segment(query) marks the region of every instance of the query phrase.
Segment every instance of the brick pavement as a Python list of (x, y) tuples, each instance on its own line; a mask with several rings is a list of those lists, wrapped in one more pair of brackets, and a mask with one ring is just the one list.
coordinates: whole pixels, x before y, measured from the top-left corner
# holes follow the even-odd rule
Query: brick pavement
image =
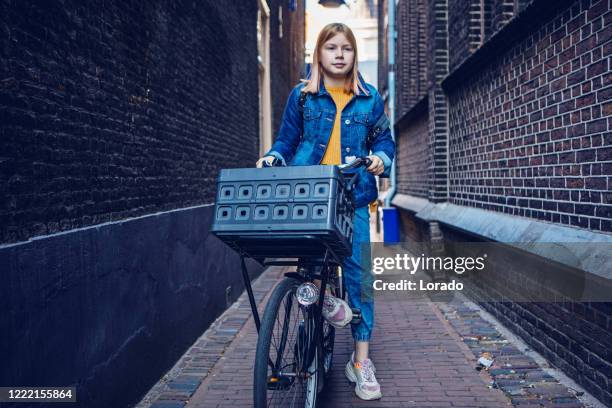
[[(235, 343), (245, 336), (244, 334), (255, 328), (246, 292), (244, 292), (237, 301), (225, 311), (179, 360), (175, 365), (147, 394), (135, 408), (182, 408), (205, 379), (214, 371), (224, 364), (226, 357), (235, 347)], [(270, 267), (253, 282), (253, 290), (261, 316), (272, 287), (282, 276), (286, 268), (278, 267)]]
[(352, 341), (347, 330), (340, 333), (336, 355), (338, 364), (334, 367), (331, 380), (323, 395), (326, 407), (498, 407), (510, 406), (508, 401), (500, 391), (487, 388), (489, 379), (485, 373), (480, 374), (474, 369), (475, 359), (464, 344), (459, 341), (455, 332), (442, 317), (434, 304), (427, 301), (398, 301), (385, 297), (376, 301), (376, 323), (370, 354), (377, 367), (377, 377), (382, 387), (383, 399), (376, 402), (364, 402), (355, 397), (343, 373), (344, 364), (350, 356)]
[[(354, 395), (353, 388), (344, 376), (344, 366), (352, 350), (352, 340), (349, 328), (337, 330), (332, 373), (321, 396), (323, 407), (494, 407), (521, 406), (556, 406), (570, 408), (582, 406), (565, 388), (545, 373), (530, 359), (508, 344), (492, 325), (480, 318), (475, 311), (456, 299), (448, 303), (434, 303), (423, 297), (408, 298), (402, 293), (384, 292), (376, 294), (375, 327), (371, 345), (371, 356), (377, 367), (377, 376), (382, 386), (383, 398), (378, 401), (363, 402)], [(252, 375), (255, 347), (258, 339), (245, 292), (239, 300), (213, 324), (165, 377), (149, 393), (137, 408), (184, 408), (241, 407), (252, 406)], [(273, 267), (264, 272), (254, 283), (254, 290), (261, 314), (273, 286), (281, 279), (284, 268)], [(476, 371), (477, 357), (483, 351), (489, 351), (499, 358), (491, 371)], [(372, 241), (380, 241), (372, 221)]]
[(488, 353), (494, 357), (494, 362), (489, 369), (489, 374), (493, 377), (492, 386), (501, 388), (509, 397), (514, 406), (529, 406), (567, 408), (578, 408), (586, 406), (576, 396), (576, 392), (563, 385), (554, 377), (542, 369), (533, 358), (520, 351), (515, 344), (510, 343), (496, 328), (482, 318), (479, 307), (470, 302), (465, 302), (461, 297), (457, 297), (450, 302), (437, 304), (446, 318), (475, 355), (479, 356)]
[[(476, 359), (435, 305), (428, 301), (399, 301), (388, 296), (376, 300), (376, 325), (371, 347), (371, 356), (377, 367), (377, 374), (384, 395), (382, 400), (366, 402), (358, 400), (343, 373), (344, 364), (350, 356), (352, 341), (349, 328), (337, 331), (334, 368), (322, 396), (324, 407), (500, 407), (510, 406), (509, 401), (500, 390), (487, 388), (490, 379), (486, 373), (479, 373), (474, 369)], [(254, 321), (250, 318), (212, 370), (185, 406), (190, 408), (231, 407), (252, 406), (252, 372), (256, 339)]]

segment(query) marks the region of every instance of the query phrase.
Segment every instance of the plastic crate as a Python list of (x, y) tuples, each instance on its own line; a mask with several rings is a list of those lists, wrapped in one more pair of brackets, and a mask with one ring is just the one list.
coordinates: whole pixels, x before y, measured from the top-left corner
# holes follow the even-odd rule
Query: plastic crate
[(322, 257), (327, 245), (339, 256), (350, 256), (352, 248), (354, 207), (352, 195), (346, 191), (344, 178), (336, 166), (318, 165), (285, 167), (227, 169), (221, 170), (217, 180), (217, 194), (212, 231), (215, 235), (238, 251), (250, 257)]

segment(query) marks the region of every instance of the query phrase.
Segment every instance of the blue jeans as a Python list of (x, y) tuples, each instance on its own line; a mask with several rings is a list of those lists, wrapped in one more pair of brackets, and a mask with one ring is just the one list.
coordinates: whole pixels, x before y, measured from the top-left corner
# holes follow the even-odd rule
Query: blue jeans
[(351, 307), (360, 308), (362, 317), (359, 325), (351, 324), (351, 329), (353, 337), (355, 341), (369, 341), (371, 336), (374, 323), (374, 306), (373, 289), (372, 285), (373, 281), (371, 263), (370, 238), (369, 210), (368, 205), (356, 208), (354, 218), (352, 256), (346, 259), (343, 265), (343, 282), (348, 298), (348, 302)]

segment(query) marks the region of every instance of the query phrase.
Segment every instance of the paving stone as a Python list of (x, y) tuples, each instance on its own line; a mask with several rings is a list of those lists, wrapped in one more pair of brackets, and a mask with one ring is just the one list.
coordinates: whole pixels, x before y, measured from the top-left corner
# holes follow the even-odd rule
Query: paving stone
[[(353, 387), (344, 376), (344, 366), (350, 356), (353, 341), (348, 327), (336, 331), (336, 338), (333, 369), (321, 395), (322, 407), (423, 407), (509, 407), (509, 400), (498, 390), (488, 388), (487, 383), (473, 367), (474, 356), (469, 353), (451, 326), (444, 320), (434, 304), (426, 300), (405, 302), (389, 299), (377, 299), (375, 309), (375, 327), (370, 348), (370, 354), (377, 367), (377, 377), (382, 386), (383, 397), (380, 401), (372, 402), (362, 401), (355, 396)], [(257, 334), (251, 319), (240, 331), (237, 339), (227, 351), (227, 358), (218, 362), (211, 375), (202, 384), (187, 404), (188, 408), (217, 406), (221, 407), (252, 406), (252, 372)], [(235, 399), (239, 384), (243, 393), (241, 399)]]
[[(582, 403), (564, 386), (551, 376), (542, 370), (534, 360), (507, 343), (497, 329), (481, 318), (477, 311), (468, 309), (464, 303), (455, 299), (441, 307), (448, 322), (461, 334), (464, 342), (476, 356), (480, 356), (484, 351), (490, 353), (494, 360), (493, 365), (486, 372), (493, 377), (494, 384), (500, 388), (510, 398), (513, 405), (518, 406), (558, 406), (553, 404), (555, 403), (571, 406), (583, 407)], [(481, 335), (486, 332), (486, 336)]]

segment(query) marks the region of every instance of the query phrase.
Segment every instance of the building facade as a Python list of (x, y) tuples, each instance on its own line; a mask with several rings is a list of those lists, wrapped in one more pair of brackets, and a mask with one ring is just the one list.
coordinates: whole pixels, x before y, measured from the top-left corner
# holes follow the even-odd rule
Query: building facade
[[(538, 260), (563, 264), (610, 287), (610, 266), (589, 270), (586, 266), (596, 256), (609, 262), (612, 237), (612, 96), (610, 56), (612, 49), (612, 13), (609, 1), (401, 0), (397, 3), (396, 84), (397, 193), (392, 202), (401, 212), (402, 241), (417, 252), (435, 242), (448, 243), (452, 241), (504, 242), (510, 252), (514, 242), (568, 242), (554, 250), (540, 251)], [(608, 351), (612, 343), (612, 308), (610, 302), (485, 302), (485, 291), (472, 295), (530, 344), (606, 404), (612, 403), (612, 356)], [(498, 299), (512, 291), (526, 291), (531, 284), (543, 292), (549, 289), (541, 282), (530, 281), (539, 267), (526, 261), (496, 272), (505, 276), (489, 277), (491, 281), (515, 277)], [(379, 3), (379, 85), (386, 87), (387, 0)], [(590, 254), (580, 253), (576, 248), (585, 243), (598, 243)], [(559, 282), (570, 278), (560, 273), (552, 281)], [(563, 257), (568, 255), (578, 260), (574, 265)], [(486, 289), (486, 277), (481, 286)]]

